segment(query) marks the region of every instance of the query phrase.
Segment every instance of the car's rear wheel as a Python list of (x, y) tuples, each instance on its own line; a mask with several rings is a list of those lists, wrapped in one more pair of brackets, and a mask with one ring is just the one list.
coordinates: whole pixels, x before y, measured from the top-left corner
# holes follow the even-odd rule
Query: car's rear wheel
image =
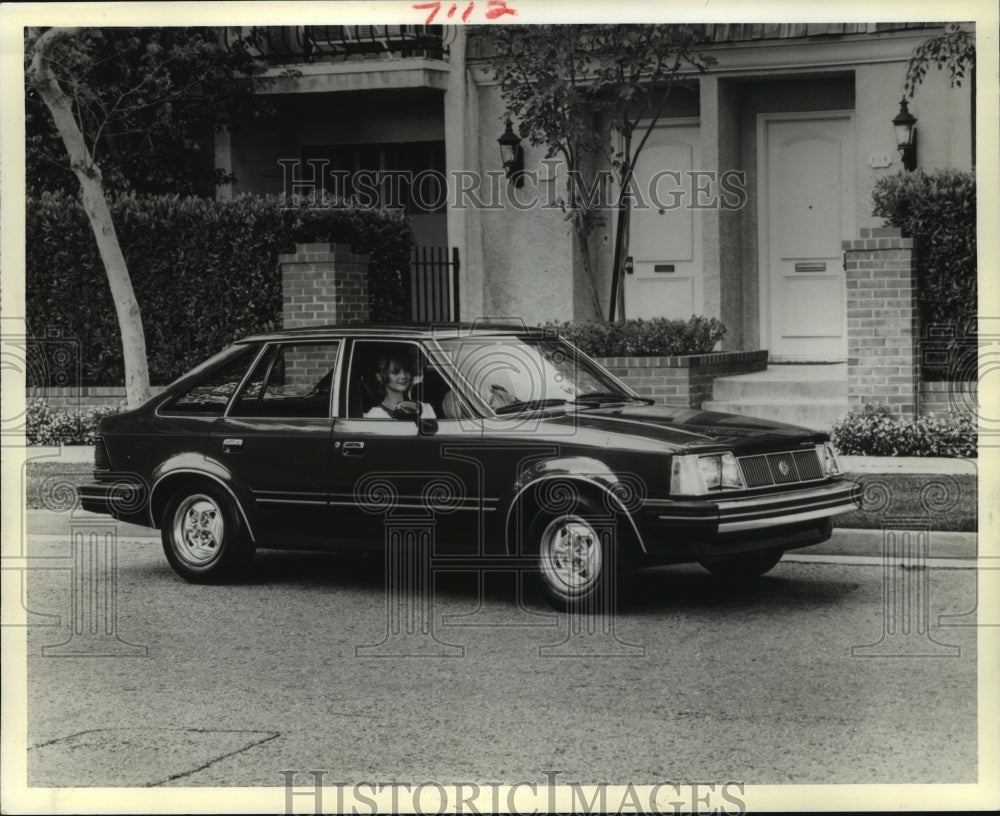
[(610, 607), (614, 602), (612, 589), (617, 576), (615, 553), (608, 536), (600, 534), (593, 516), (589, 516), (583, 507), (570, 512), (557, 514), (540, 513), (533, 522), (531, 529), (531, 541), (535, 544), (538, 562), (538, 583), (545, 598), (557, 609), (579, 611), (596, 611)]
[(253, 547), (247, 530), (231, 499), (219, 489), (208, 485), (200, 485), (175, 494), (166, 506), (161, 527), (161, 535), (164, 552), (173, 569), (186, 580), (197, 583), (212, 583), (233, 579), (246, 567), (253, 555)]
[(780, 561), (784, 554), (783, 550), (760, 550), (751, 552), (702, 560), (701, 565), (714, 575), (728, 579), (752, 579), (762, 576), (774, 568)]

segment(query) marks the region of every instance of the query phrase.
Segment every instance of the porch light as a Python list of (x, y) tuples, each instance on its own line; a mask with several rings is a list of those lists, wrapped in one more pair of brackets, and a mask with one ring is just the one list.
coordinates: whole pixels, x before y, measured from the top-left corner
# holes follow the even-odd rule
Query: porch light
[(899, 112), (893, 120), (897, 148), (900, 152), (904, 168), (908, 171), (913, 171), (916, 167), (916, 151), (917, 135), (915, 125), (917, 120), (909, 111), (905, 97), (901, 99)]
[(508, 118), (506, 122), (506, 129), (498, 141), (500, 148), (501, 158), (507, 179), (511, 180), (515, 187), (520, 188), (523, 184), (523, 175), (524, 161), (520, 138), (513, 132), (511, 122)]

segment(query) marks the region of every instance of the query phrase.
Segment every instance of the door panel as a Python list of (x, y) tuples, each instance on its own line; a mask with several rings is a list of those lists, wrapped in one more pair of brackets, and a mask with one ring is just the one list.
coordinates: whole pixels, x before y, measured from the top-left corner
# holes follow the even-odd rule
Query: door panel
[[(447, 396), (454, 391), (446, 377), (429, 361), (422, 347), (413, 341), (355, 340), (347, 351), (350, 363), (343, 367), (341, 417), (334, 423), (331, 469), (331, 508), (338, 534), (348, 544), (382, 547), (388, 523), (433, 530), (434, 554), (477, 553), (481, 486), (481, 462), (477, 452), (482, 440), (481, 421), (446, 417)], [(384, 403), (384, 380), (379, 379), (380, 364), (387, 359), (401, 363), (413, 374), (409, 398), (433, 409), (436, 419), (420, 424), (410, 419), (365, 417), (374, 407)]]
[(258, 543), (278, 547), (316, 547), (332, 541), (329, 503), (329, 477), (331, 448), (333, 389), (340, 345), (339, 341), (278, 343), (267, 348), (236, 396), (227, 414), (216, 422), (210, 434), (206, 455), (224, 464), (254, 498), (260, 529), (255, 531)]
[(766, 168), (766, 200), (762, 209), (762, 278), (767, 299), (762, 309), (769, 318), (764, 336), (774, 360), (837, 360), (846, 358), (846, 296), (841, 241), (854, 235), (853, 166), (853, 122), (846, 114), (823, 117), (767, 120), (764, 125)]
[(628, 318), (666, 317), (673, 319), (686, 319), (702, 310), (701, 229), (700, 212), (691, 207), (693, 190), (689, 171), (698, 169), (700, 164), (700, 134), (697, 125), (657, 127), (643, 149), (635, 170), (636, 186), (644, 200), (637, 200), (631, 216), (630, 254), (633, 258), (633, 273), (625, 275), (625, 313)]
[[(331, 467), (331, 507), (338, 535), (351, 545), (381, 546), (385, 541), (386, 522), (411, 519), (415, 527), (433, 527), (433, 552), (437, 554), (475, 554), (478, 550), (477, 532), (480, 507), (479, 496), (481, 479), (478, 452), (482, 436), (479, 424), (469, 420), (439, 420), (436, 432), (421, 433), (415, 422), (403, 419), (339, 419), (334, 426), (333, 459)], [(470, 457), (454, 456), (467, 448)]]
[[(333, 421), (327, 418), (288, 419), (223, 417), (217, 421), (210, 434), (207, 456), (221, 462), (247, 487), (254, 497), (261, 530), (255, 530), (258, 543), (278, 547), (312, 546), (329, 540), (331, 529), (327, 490), (330, 456), (330, 440)], [(239, 439), (238, 447), (231, 443)]]

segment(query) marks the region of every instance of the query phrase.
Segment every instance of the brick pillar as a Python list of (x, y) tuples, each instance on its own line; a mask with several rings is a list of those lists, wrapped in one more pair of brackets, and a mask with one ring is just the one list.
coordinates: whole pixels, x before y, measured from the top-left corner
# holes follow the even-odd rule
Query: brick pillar
[(279, 255), (283, 297), (283, 327), (287, 328), (338, 323), (366, 322), (369, 318), (368, 289), (368, 256), (353, 254), (348, 246), (340, 244), (317, 243), (297, 245), (295, 253)]
[(861, 229), (861, 239), (844, 241), (847, 299), (848, 351), (848, 400), (852, 409), (874, 401), (888, 406), (896, 416), (913, 418), (916, 413), (919, 372), (917, 287), (913, 239), (902, 237), (898, 228)]

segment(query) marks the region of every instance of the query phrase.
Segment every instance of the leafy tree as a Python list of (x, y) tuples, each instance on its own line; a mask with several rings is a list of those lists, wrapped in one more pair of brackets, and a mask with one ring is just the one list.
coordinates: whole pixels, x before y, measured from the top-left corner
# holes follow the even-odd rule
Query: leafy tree
[[(200, 131), (205, 139), (204, 123), (226, 124), (227, 118), (250, 102), (250, 78), (261, 70), (255, 67), (246, 39), (235, 37), (235, 47), (228, 49), (219, 41), (219, 29), (148, 29), (30, 28), (25, 33), (25, 77), (29, 116), (28, 139), (29, 190), (76, 183), (106, 271), (122, 336), (126, 394), (130, 408), (150, 398), (149, 373), (141, 314), (108, 205), (106, 191), (148, 190), (159, 185), (185, 193), (184, 184), (195, 185), (198, 177), (193, 157), (202, 153), (195, 134)], [(39, 105), (47, 108), (54, 130), (46, 131)], [(107, 186), (101, 164), (108, 169)]]
[(974, 84), (976, 54), (974, 34), (957, 23), (948, 23), (942, 33), (928, 39), (915, 49), (908, 63), (904, 87), (904, 93), (907, 98), (912, 98), (918, 85), (922, 83), (929, 67), (933, 65), (940, 70), (948, 69), (952, 86), (959, 86), (967, 71), (971, 74)]
[(672, 89), (687, 82), (687, 73), (706, 70), (716, 60), (698, 52), (702, 31), (695, 25), (628, 25), (503, 26), (489, 29), (494, 53), (490, 58), (503, 98), (524, 139), (547, 148), (546, 158), (561, 156), (567, 167), (567, 197), (563, 203), (573, 229), (576, 247), (591, 286), (596, 315), (602, 313), (589, 251), (589, 237), (604, 219), (583, 171), (596, 156), (603, 156), (613, 171), (619, 191), (615, 203), (617, 226), (609, 314), (610, 321), (617, 317), (623, 262), (628, 253), (631, 181), (636, 163), (650, 135), (665, 112)]
[[(93, 159), (102, 169), (104, 188), (110, 195), (121, 192), (213, 195), (217, 185), (233, 179), (213, 165), (213, 134), (239, 117), (252, 116), (266, 107), (253, 88), (264, 67), (255, 57), (256, 33), (205, 27), (180, 28), (85, 28), (52, 43), (47, 61), (70, 102), (74, 117)], [(26, 89), (26, 173), (29, 194), (51, 191), (75, 192), (77, 187), (62, 140), (39, 92), (29, 83)], [(26, 55), (31, 55), (36, 35), (26, 34)]]
[(976, 52), (974, 31), (969, 30), (968, 24), (950, 23), (945, 25), (943, 32), (930, 38), (922, 43), (914, 50), (908, 63), (904, 86), (904, 97), (912, 99), (919, 85), (923, 82), (929, 68), (933, 66), (940, 70), (948, 70), (951, 87), (960, 86), (968, 72), (971, 85), (970, 135), (972, 161), (975, 165), (976, 143), (975, 125), (976, 117)]

